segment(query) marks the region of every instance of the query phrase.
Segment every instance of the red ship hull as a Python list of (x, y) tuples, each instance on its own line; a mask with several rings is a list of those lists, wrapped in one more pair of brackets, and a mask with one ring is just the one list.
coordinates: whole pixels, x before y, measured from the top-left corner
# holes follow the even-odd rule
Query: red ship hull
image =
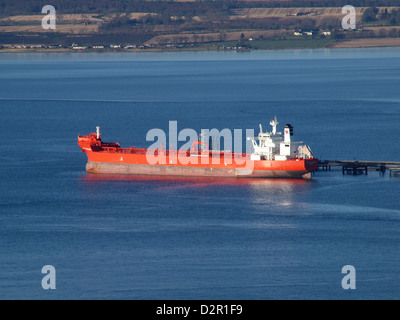
[[(318, 159), (291, 159), (283, 161), (273, 160), (251, 160), (249, 154), (241, 154), (218, 152), (209, 152), (191, 151), (181, 152), (165, 150), (160, 152), (152, 150), (133, 148), (122, 148), (116, 143), (102, 143), (100, 139), (96, 139), (95, 133), (88, 136), (78, 137), (78, 143), (88, 157), (86, 168), (87, 172), (101, 174), (140, 175), (171, 176), (206, 177), (262, 178), (296, 178), (311, 179), (311, 172), (318, 169)], [(158, 164), (149, 160), (149, 152), (159, 158)]]

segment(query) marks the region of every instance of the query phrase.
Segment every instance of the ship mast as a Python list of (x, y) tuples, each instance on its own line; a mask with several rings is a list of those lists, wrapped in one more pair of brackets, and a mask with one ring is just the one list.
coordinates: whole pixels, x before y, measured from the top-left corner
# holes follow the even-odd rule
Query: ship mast
[(276, 135), (277, 129), (277, 125), (279, 124), (277, 120), (277, 116), (275, 114), (274, 120), (272, 120), (271, 119), (270, 124), (272, 127), (272, 135)]

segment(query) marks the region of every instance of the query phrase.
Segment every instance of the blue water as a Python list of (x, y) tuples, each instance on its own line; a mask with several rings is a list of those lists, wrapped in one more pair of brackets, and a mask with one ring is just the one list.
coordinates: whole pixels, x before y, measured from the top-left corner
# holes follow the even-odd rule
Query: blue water
[[(228, 52), (107, 54), (0, 54), (0, 299), (400, 299), (400, 180), (372, 172), (367, 176), (342, 176), (341, 171), (317, 172), (311, 182), (291, 180), (227, 180), (132, 178), (95, 176), (85, 173), (86, 158), (76, 144), (77, 134), (89, 134), (100, 124), (104, 140), (120, 142), (124, 146), (147, 147), (146, 134), (152, 128), (168, 129), (169, 120), (178, 120), (178, 129), (257, 129), (260, 122), (265, 128), (276, 113), (281, 124), (290, 123), (294, 126), (295, 139), (305, 141), (320, 159), (400, 160), (400, 48), (352, 49), (265, 51), (238, 53)], [(56, 270), (56, 290), (43, 290), (41, 268), (52, 264)], [(344, 290), (341, 284), (345, 264), (356, 268), (356, 290)]]

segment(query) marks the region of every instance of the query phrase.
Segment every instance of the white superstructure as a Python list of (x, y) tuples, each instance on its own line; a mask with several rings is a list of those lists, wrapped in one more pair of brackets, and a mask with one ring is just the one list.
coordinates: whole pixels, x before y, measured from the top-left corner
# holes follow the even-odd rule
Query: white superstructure
[(271, 132), (263, 132), (262, 126), (260, 123), (260, 132), (258, 137), (251, 139), (254, 151), (251, 155), (251, 160), (272, 160), (283, 161), (296, 158), (303, 159), (313, 158), (312, 152), (309, 147), (301, 144), (304, 142), (292, 142), (291, 138), (293, 135), (293, 127), (289, 124), (285, 125), (284, 134), (277, 132), (278, 121), (276, 116), (270, 123), (272, 130)]

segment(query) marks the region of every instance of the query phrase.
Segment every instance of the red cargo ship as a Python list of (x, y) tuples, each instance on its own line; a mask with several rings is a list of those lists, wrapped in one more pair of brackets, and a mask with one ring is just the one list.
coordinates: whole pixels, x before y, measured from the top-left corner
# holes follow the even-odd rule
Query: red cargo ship
[(311, 179), (311, 173), (318, 169), (318, 160), (314, 158), (309, 147), (298, 142), (292, 142), (293, 128), (290, 124), (285, 126), (284, 134), (276, 131), (278, 123), (276, 118), (270, 122), (272, 126), (272, 132), (263, 132), (261, 125), (258, 137), (252, 139), (253, 153), (235, 153), (230, 151), (210, 150), (204, 141), (196, 141), (192, 146), (191, 150), (184, 151), (172, 150), (165, 150), (161, 147), (156, 149), (123, 148), (117, 143), (106, 143), (102, 141), (99, 128), (97, 126), (97, 132), (86, 136), (78, 136), (78, 144), (88, 157), (86, 172), (104, 174), (173, 176), (208, 177), (263, 178), (296, 178)]

